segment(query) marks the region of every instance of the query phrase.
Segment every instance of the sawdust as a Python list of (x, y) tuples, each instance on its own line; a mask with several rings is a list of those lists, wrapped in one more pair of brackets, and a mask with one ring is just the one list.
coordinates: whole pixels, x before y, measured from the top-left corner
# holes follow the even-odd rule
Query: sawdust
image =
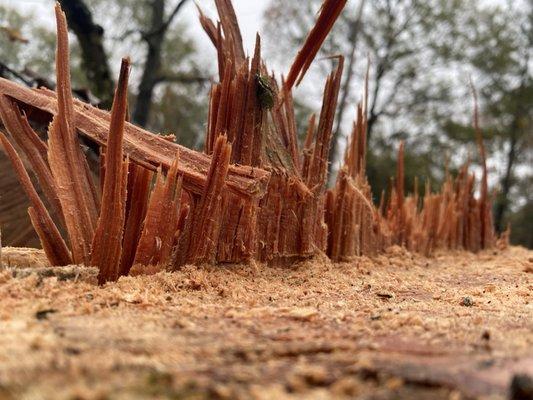
[(3, 247), (1, 252), (2, 256), (0, 260), (1, 265), (8, 268), (43, 267), (48, 267), (49, 265), (46, 256), (42, 250), (30, 248)]
[[(43, 275), (42, 255), (34, 250), (3, 249), (3, 261), (9, 260), (10, 268), (0, 273), (0, 399), (33, 398), (57, 399), (194, 398), (318, 398), (421, 398), (506, 398), (514, 374), (533, 374), (533, 274), (533, 252), (514, 247), (502, 252), (484, 252), (477, 255), (461, 252), (436, 254), (431, 258), (420, 257), (395, 246), (374, 259), (362, 257), (350, 263), (333, 264), (324, 257), (283, 268), (240, 266), (187, 266), (176, 272), (160, 272), (154, 275), (121, 278), (118, 282), (99, 287), (75, 274)], [(34, 273), (17, 274), (12, 271), (33, 265), (37, 264)], [(472, 300), (467, 307), (464, 298)]]

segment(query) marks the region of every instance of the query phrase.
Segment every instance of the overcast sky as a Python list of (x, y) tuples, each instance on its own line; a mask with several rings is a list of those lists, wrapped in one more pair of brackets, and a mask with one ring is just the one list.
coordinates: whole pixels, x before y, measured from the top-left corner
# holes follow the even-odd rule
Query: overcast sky
[[(262, 15), (270, 0), (233, 0), (233, 2), (241, 27), (246, 49), (249, 50), (253, 47), (256, 31), (260, 29), (262, 24)], [(34, 13), (36, 19), (47, 24), (53, 24), (53, 0), (0, 0), (0, 3), (15, 7), (25, 11)], [(185, 13), (178, 18), (182, 21), (186, 21), (195, 37), (200, 42), (200, 46), (207, 46), (207, 40), (198, 22), (197, 15), (197, 11), (193, 1), (189, 1), (183, 11)], [(196, 0), (196, 2), (210, 17), (216, 17), (216, 9), (213, 0)]]
[[(199, 23), (197, 10), (194, 4), (195, 1), (208, 16), (214, 19), (218, 19), (214, 0), (194, 0), (187, 3), (177, 20), (186, 24), (189, 35), (195, 40), (199, 51), (198, 58), (207, 65), (212, 65), (211, 61), (216, 55), (213, 47)], [(245, 48), (248, 53), (253, 53), (256, 32), (261, 33), (263, 13), (271, 0), (233, 0), (233, 2), (242, 32)], [(33, 13), (35, 19), (40, 23), (48, 25), (54, 30), (55, 22), (53, 14), (54, 0), (0, 0), (0, 4), (5, 4), (19, 9), (24, 13)], [(270, 67), (280, 74), (286, 73), (294, 55), (290, 55), (281, 65), (279, 59), (272, 59), (266, 54)], [(268, 46), (263, 46), (263, 53), (268, 53)], [(130, 56), (135, 58), (135, 54), (124, 54), (119, 56)], [(175, 4), (176, 0), (170, 0), (168, 4)]]

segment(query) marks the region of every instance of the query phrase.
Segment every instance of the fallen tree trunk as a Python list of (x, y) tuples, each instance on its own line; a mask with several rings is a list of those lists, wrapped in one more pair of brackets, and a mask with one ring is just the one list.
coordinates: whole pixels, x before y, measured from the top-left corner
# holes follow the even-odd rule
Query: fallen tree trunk
[[(176, 154), (180, 153), (180, 164), (178, 172), (184, 176), (184, 188), (196, 194), (201, 194), (206, 182), (206, 177), (210, 164), (210, 157), (206, 155), (171, 142), (157, 135), (147, 131), (130, 123), (126, 123), (124, 135), (124, 153), (128, 155), (133, 162), (155, 171), (160, 165), (165, 171), (170, 168)], [(46, 114), (53, 116), (57, 115), (57, 101), (55, 93), (46, 89), (30, 89), (4, 79), (0, 78), (0, 93), (14, 99), (27, 114), (30, 120), (35, 113), (46, 113), (36, 118), (46, 118)], [(106, 146), (110, 122), (109, 113), (74, 99), (74, 119), (76, 128), (79, 133), (101, 146)], [(228, 188), (238, 196), (246, 198), (252, 197), (259, 198), (264, 195), (271, 174), (263, 170), (247, 166), (231, 165), (228, 172), (227, 181)]]

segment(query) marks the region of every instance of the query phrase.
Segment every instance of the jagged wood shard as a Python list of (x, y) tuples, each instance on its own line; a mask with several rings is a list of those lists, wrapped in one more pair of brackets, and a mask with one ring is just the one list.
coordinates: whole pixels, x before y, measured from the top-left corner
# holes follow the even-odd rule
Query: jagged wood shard
[(299, 84), (302, 80), (331, 29), (347, 3), (347, 0), (325, 0), (321, 8), (319, 16), (314, 26), (309, 33), (302, 48), (298, 53), (291, 67), (284, 86), (284, 91), (289, 92), (295, 83)]
[(99, 267), (99, 274), (98, 279), (100, 283), (116, 280), (119, 276), (122, 251), (122, 242), (125, 220), (126, 194), (127, 185), (128, 163), (123, 156), (123, 144), (124, 128), (127, 111), (127, 88), (130, 65), (129, 60), (123, 59), (118, 84), (116, 89), (111, 112), (111, 120), (105, 159), (105, 175), (103, 179), (102, 201), (101, 208), (92, 243), (91, 266)]
[(126, 215), (127, 216), (124, 230), (123, 245), (119, 275), (127, 275), (133, 265), (142, 231), (144, 221), (148, 207), (148, 203), (153, 175), (153, 172), (140, 166), (130, 163), (129, 168), (127, 190)]
[(17, 106), (12, 103), (7, 97), (0, 95), (0, 116), (5, 127), (19, 148), (21, 149), (38, 179), (41, 187), (51, 207), (54, 214), (63, 221), (63, 215), (57, 192), (56, 184), (49, 167), (47, 159), (48, 147), (40, 138), (30, 125), (26, 117), (21, 114)]
[(73, 122), (74, 113), (70, 80), (68, 36), (65, 15), (56, 3), (57, 40), (56, 61), (58, 111), (49, 128), (48, 153), (48, 159), (51, 171), (56, 183), (57, 191), (68, 233), (74, 262), (89, 265), (93, 236), (98, 213), (98, 203), (93, 183), (91, 182), (86, 161), (79, 145)]
[(214, 143), (213, 152), (213, 160), (208, 176), (208, 183), (203, 193), (194, 209), (190, 226), (190, 236), (188, 239), (187, 261), (192, 263), (215, 262), (216, 258), (217, 245), (221, 227), (222, 207), (227, 206), (227, 202), (224, 202), (224, 196), (225, 182), (231, 155), (231, 146), (227, 142), (227, 137), (223, 136), (219, 136)]
[(178, 229), (182, 183), (182, 178), (178, 176), (179, 156), (176, 156), (175, 160), (165, 179), (161, 171), (158, 172), (155, 186), (151, 194), (144, 222), (144, 226), (139, 241), (135, 257), (134, 264), (140, 264), (145, 266), (152, 265), (165, 265), (169, 263), (173, 247), (175, 244), (175, 237)]

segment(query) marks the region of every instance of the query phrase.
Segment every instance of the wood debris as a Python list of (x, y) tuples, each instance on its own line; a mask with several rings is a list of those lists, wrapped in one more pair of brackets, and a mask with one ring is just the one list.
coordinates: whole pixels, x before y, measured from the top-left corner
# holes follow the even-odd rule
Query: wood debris
[[(150, 265), (169, 264), (170, 258), (178, 228), (178, 218), (180, 206), (182, 182), (182, 178), (178, 176), (179, 156), (176, 156), (174, 163), (165, 178), (161, 171), (158, 172), (155, 185), (151, 193), (147, 208), (142, 231), (138, 243), (133, 264)], [(132, 267), (126, 265), (125, 268)]]
[[(465, 165), (457, 177), (447, 176), (439, 193), (431, 193), (427, 185), (424, 197), (420, 198), (416, 187), (412, 195), (406, 195), (404, 181), (404, 144), (400, 144), (396, 177), (389, 195), (383, 195), (379, 206), (373, 205), (371, 188), (366, 177), (367, 89), (363, 103), (359, 105), (348, 146), (334, 187), (327, 189), (328, 158), (344, 60), (340, 55), (333, 72), (326, 78), (321, 113), (310, 117), (304, 144), (299, 144), (291, 87), (302, 79), (347, 1), (326, 0), (315, 25), (293, 63), (287, 79), (278, 82), (261, 57), (261, 38), (257, 36), (253, 57), (246, 56), (236, 15), (230, 0), (216, 0), (220, 21), (215, 23), (200, 11), (200, 22), (217, 50), (219, 82), (213, 84), (210, 94), (204, 153), (199, 153), (173, 143), (171, 138), (155, 135), (127, 122), (127, 89), (129, 62), (124, 59), (111, 112), (100, 110), (71, 97), (67, 29), (64, 14), (56, 4), (58, 35), (57, 58), (57, 93), (44, 89), (28, 89), (0, 78), (0, 116), (9, 135), (0, 135), (1, 141), (32, 204), (29, 213), (51, 265), (82, 264), (99, 268), (98, 282), (114, 281), (133, 270), (137, 273), (150, 273), (166, 266), (177, 268), (186, 263), (235, 263), (256, 260), (273, 264), (284, 264), (324, 252), (335, 261), (382, 252), (393, 244), (426, 254), (438, 248), (460, 248), (475, 251), (496, 246), (496, 240), (491, 221), (485, 153), (477, 120), (477, 104), (474, 121), (483, 167), (480, 198), (475, 196), (476, 180)], [(100, 146), (100, 189), (95, 187), (79, 142), (78, 133)], [(28, 120), (50, 123), (46, 143), (35, 133)], [(48, 205), (48, 210), (33, 185), (17, 149), (27, 161), (27, 167), (33, 171)], [(58, 227), (66, 229), (63, 237)]]
[(21, 160), (16, 151), (4, 134), (0, 133), (0, 141), (12, 163), (19, 180), (29, 199), (32, 206), (28, 210), (32, 223), (41, 241), (42, 246), (51, 264), (60, 266), (72, 264), (70, 253), (57, 227), (51, 218), (45, 206), (39, 197)]
[[(206, 155), (168, 141), (166, 138), (149, 132), (130, 123), (126, 123), (124, 137), (124, 152), (133, 162), (155, 172), (160, 165), (166, 172), (171, 166), (176, 155), (179, 151), (181, 160), (179, 172), (184, 178), (184, 186), (191, 192), (201, 194), (205, 184), (206, 174), (210, 165), (210, 158)], [(15, 101), (25, 114), (40, 121), (49, 121), (51, 116), (57, 115), (57, 94), (45, 88), (33, 89), (22, 86), (10, 81), (0, 78), (0, 93)], [(109, 113), (74, 98), (74, 122), (77, 132), (99, 145), (105, 147), (109, 130), (110, 120)], [(260, 169), (236, 165), (231, 165), (228, 174), (228, 189), (242, 197), (260, 197), (264, 194), (270, 174)]]

